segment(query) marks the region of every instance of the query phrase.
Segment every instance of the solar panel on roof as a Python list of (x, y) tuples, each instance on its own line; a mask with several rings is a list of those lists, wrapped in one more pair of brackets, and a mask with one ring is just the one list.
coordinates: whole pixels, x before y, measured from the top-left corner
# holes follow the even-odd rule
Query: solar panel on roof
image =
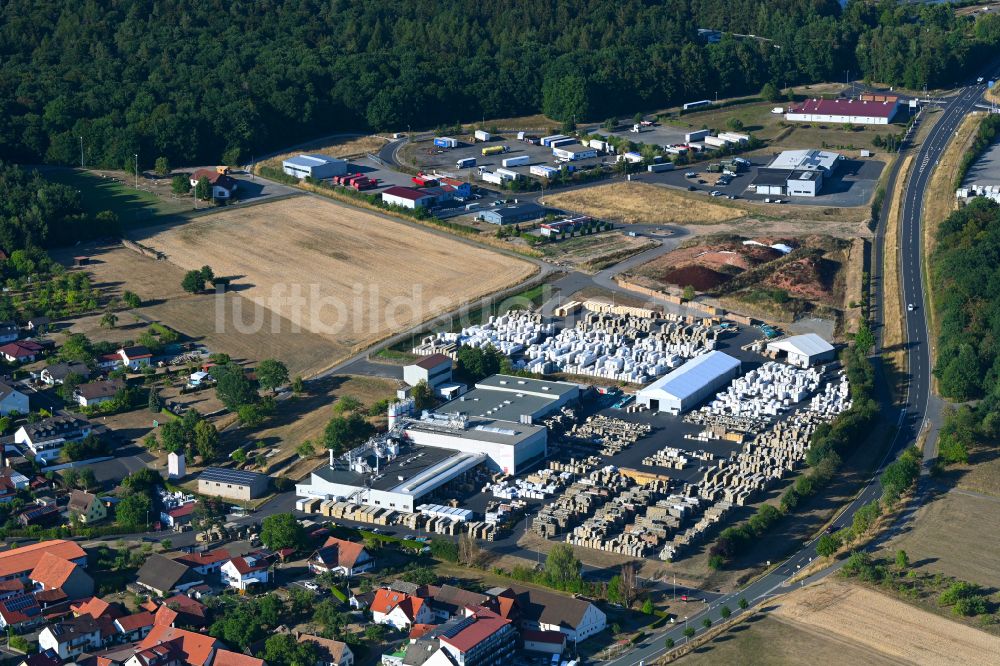
[(9, 611), (21, 611), (36, 604), (34, 597), (30, 595), (24, 595), (8, 600), (5, 605)]
[(234, 483), (251, 483), (262, 476), (257, 473), (219, 468), (208, 468), (202, 472), (200, 478), (207, 480)]
[(467, 617), (463, 618), (453, 626), (446, 628), (439, 634), (447, 638), (454, 638), (459, 633), (476, 622), (476, 617)]

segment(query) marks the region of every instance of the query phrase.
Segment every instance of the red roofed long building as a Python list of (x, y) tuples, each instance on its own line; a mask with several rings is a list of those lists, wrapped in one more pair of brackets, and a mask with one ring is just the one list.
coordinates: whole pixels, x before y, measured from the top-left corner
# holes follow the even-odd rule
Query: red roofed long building
[(507, 664), (512, 660), (517, 641), (517, 633), (510, 620), (505, 619), (485, 608), (478, 608), (469, 617), (452, 619), (433, 633), (438, 636), (441, 649), (447, 653), (461, 666), (499, 666)]
[(382, 192), (382, 202), (388, 205), (394, 205), (406, 208), (413, 209), (432, 205), (436, 201), (436, 197), (418, 189), (399, 186), (395, 186), (387, 189)]
[(842, 124), (875, 125), (888, 125), (897, 114), (899, 107), (898, 100), (880, 102), (841, 98), (832, 100), (820, 99), (809, 99), (798, 105), (790, 106), (785, 116), (786, 120), (802, 122), (821, 122)]
[(47, 552), (59, 558), (70, 561), (85, 567), (87, 563), (87, 557), (85, 551), (75, 542), (64, 540), (49, 540), (0, 552), (0, 580), (6, 580), (17, 579), (26, 580)]

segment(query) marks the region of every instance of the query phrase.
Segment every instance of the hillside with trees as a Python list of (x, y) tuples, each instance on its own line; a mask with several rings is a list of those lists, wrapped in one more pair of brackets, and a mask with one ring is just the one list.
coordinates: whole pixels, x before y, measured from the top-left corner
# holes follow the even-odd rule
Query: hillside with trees
[[(950, 7), (852, 1), (842, 10), (837, 0), (670, 0), (653, 4), (642, 0), (507, 0), (501, 3), (401, 0), (392, 3), (322, 0), (237, 2), (132, 0), (111, 3), (11, 0), (0, 6), (0, 157), (26, 163), (79, 164), (82, 137), (85, 165), (130, 169), (135, 152), (143, 169), (160, 164), (237, 163), (267, 150), (326, 133), (354, 129), (406, 129), (543, 111), (559, 121), (590, 120), (697, 99), (759, 92), (766, 83), (776, 87), (843, 78), (847, 70), (889, 85), (951, 85), (1000, 42), (1000, 16), (956, 18)], [(719, 44), (705, 44), (697, 35), (698, 27), (729, 30), (756, 38), (724, 37)]]

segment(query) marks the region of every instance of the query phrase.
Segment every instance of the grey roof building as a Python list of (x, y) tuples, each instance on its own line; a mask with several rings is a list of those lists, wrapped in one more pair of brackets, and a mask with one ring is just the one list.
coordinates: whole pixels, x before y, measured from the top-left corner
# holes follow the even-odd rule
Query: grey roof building
[(261, 496), (267, 491), (269, 479), (266, 475), (254, 472), (214, 467), (208, 467), (198, 476), (198, 493), (238, 500), (250, 500)]
[(189, 588), (204, 582), (203, 576), (193, 569), (182, 563), (159, 554), (151, 554), (137, 573), (137, 584), (153, 592), (159, 596), (167, 596), (173, 591), (181, 592)]
[(532, 202), (525, 202), (483, 211), (480, 218), (488, 223), (500, 225), (515, 224), (541, 218), (545, 215), (545, 209), (541, 206)]

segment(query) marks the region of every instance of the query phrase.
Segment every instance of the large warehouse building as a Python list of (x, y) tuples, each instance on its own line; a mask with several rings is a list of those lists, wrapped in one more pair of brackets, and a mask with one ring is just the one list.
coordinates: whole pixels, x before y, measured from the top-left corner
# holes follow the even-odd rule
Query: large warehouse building
[(739, 360), (719, 351), (712, 351), (706, 354), (696, 357), (649, 385), (638, 391), (636, 398), (638, 404), (643, 405), (654, 411), (677, 413), (688, 411), (713, 394), (739, 374), (741, 364)]
[(810, 99), (797, 106), (790, 106), (785, 116), (788, 121), (870, 125), (888, 125), (898, 112), (899, 104), (898, 99), (877, 102), (858, 99), (841, 99), (832, 100), (820, 99)]
[(767, 351), (775, 355), (779, 359), (784, 358), (789, 364), (805, 368), (818, 364), (835, 360), (836, 356), (836, 350), (831, 344), (818, 335), (811, 333), (790, 337), (767, 343)]
[(834, 172), (841, 158), (840, 154), (828, 151), (816, 150), (791, 150), (780, 153), (766, 168), (760, 168), (752, 183), (758, 195), (816, 196), (820, 193), (825, 178)]
[(287, 174), (302, 179), (309, 177), (316, 179), (325, 179), (340, 175), (345, 175), (347, 171), (347, 162), (344, 160), (316, 154), (308, 155), (303, 154), (282, 161), (283, 171)]
[(486, 210), (480, 215), (480, 219), (486, 222), (493, 224), (502, 225), (515, 224), (540, 218), (545, 215), (545, 209), (541, 206), (532, 202), (526, 202), (503, 207)]

